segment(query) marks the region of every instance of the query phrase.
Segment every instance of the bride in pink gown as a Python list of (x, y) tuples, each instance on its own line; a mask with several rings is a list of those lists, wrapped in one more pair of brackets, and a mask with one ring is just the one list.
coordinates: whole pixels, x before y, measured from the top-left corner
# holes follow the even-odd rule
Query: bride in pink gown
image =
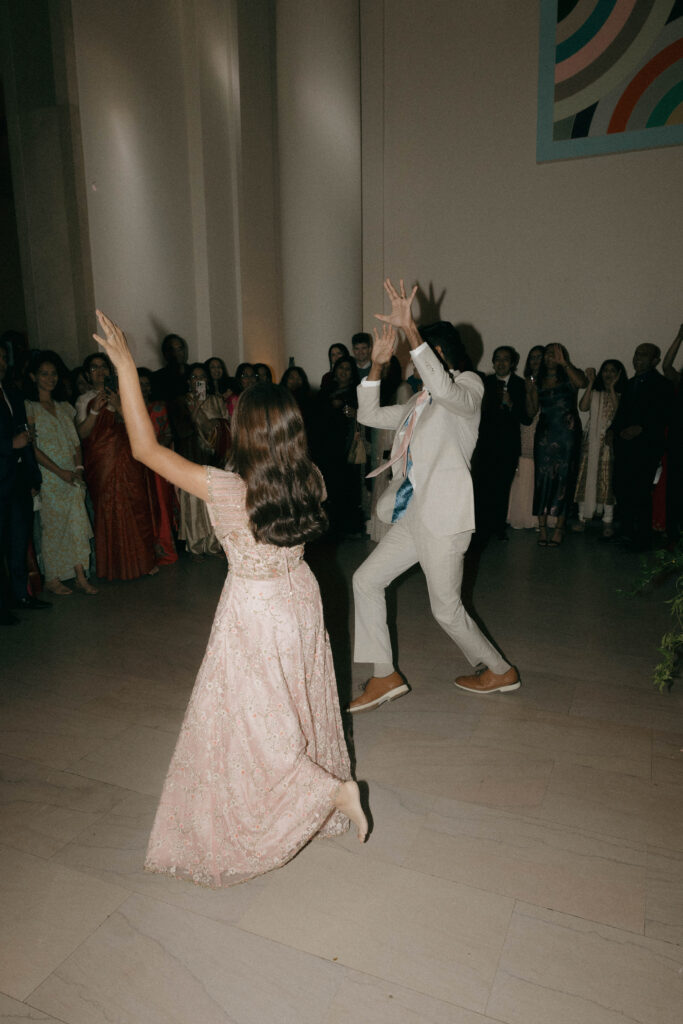
[(123, 412), (134, 456), (155, 472), (206, 501), (215, 531), (228, 556), (230, 570), (219, 602), (210, 638), (170, 765), (147, 850), (145, 868), (215, 888), (240, 882), (286, 863), (313, 837), (340, 834), (353, 820), (362, 843), (368, 825), (351, 772), (341, 722), (333, 665), (317, 583), (303, 558), (303, 542), (320, 534), (324, 526), (322, 479), (307, 458), (305, 434), (297, 404), (287, 390), (267, 384), (246, 390), (233, 417), (232, 472), (196, 465), (157, 443), (141, 394), (135, 365), (122, 331), (102, 313), (97, 313), (104, 337), (95, 336), (117, 368)]

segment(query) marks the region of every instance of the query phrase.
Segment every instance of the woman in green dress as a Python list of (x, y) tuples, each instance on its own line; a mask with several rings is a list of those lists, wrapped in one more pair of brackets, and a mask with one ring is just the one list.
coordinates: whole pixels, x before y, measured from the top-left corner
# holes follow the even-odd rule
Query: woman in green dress
[(85, 489), (80, 441), (74, 425), (75, 409), (67, 402), (62, 400), (62, 387), (53, 353), (43, 352), (36, 359), (30, 377), (33, 398), (26, 401), (27, 421), (33, 436), (36, 458), (42, 470), (41, 505), (42, 552), (47, 590), (56, 595), (69, 595), (73, 591), (63, 583), (74, 578), (76, 588), (91, 596), (98, 592), (88, 581), (84, 567), (90, 559), (90, 539), (93, 533), (85, 506)]

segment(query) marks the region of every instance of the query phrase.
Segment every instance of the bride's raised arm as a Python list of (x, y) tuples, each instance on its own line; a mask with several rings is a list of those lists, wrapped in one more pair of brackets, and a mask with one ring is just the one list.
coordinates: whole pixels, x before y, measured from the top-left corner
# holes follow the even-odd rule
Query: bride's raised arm
[(208, 499), (208, 488), (205, 468), (190, 461), (158, 443), (141, 391), (136, 367), (123, 331), (105, 314), (97, 309), (97, 316), (103, 335), (93, 334), (94, 339), (106, 352), (117, 371), (122, 412), (134, 457), (152, 470), (184, 490), (204, 500)]

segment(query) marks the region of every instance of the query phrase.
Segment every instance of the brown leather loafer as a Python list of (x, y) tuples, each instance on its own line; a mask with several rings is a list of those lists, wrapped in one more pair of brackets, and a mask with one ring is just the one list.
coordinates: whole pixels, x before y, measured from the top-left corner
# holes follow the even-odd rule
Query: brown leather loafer
[(486, 668), (482, 673), (468, 676), (461, 676), (456, 678), (455, 685), (459, 688), (473, 693), (484, 694), (513, 691), (521, 687), (518, 671), (512, 666), (503, 674), (497, 674)]
[(349, 704), (348, 710), (352, 713), (356, 713), (371, 710), (378, 707), (382, 704), (396, 699), (409, 691), (409, 687), (398, 672), (394, 672), (386, 677), (371, 677), (367, 682), (363, 693)]

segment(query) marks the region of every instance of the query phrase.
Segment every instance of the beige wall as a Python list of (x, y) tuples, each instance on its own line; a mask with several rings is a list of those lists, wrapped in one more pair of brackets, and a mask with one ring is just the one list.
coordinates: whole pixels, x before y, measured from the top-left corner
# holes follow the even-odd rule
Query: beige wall
[(411, 0), (361, 0), (363, 89), (364, 319), (366, 330), (382, 301), (381, 277), (402, 275), (444, 295), (441, 317), (471, 325), (485, 347), (479, 368), (489, 370), (493, 348), (503, 342), (512, 343), (524, 356), (532, 344), (564, 342), (578, 365), (596, 364), (611, 354), (629, 362), (635, 344), (648, 339), (667, 347), (682, 319), (680, 226), (683, 221), (683, 159), (680, 147), (537, 165), (535, 155), (538, 24), (538, 0), (426, 0), (418, 6)]
[(222, 0), (120, 0), (115, 5), (99, 0), (73, 0), (74, 31), (96, 301), (126, 326), (138, 361), (158, 366), (160, 337), (173, 330), (188, 339), (191, 359), (206, 359), (211, 353), (223, 356), (232, 370), (243, 352), (238, 209), (240, 144), (238, 53), (233, 3)]
[(359, 68), (359, 9), (357, 0), (277, 0), (277, 89), (282, 271), (285, 344), (287, 354), (304, 367), (314, 385), (328, 369), (327, 350), (333, 342), (349, 343), (351, 335), (362, 328), (361, 148), (361, 102)]
[(139, 363), (158, 365), (158, 339), (170, 330), (188, 338), (192, 358), (197, 358), (197, 322), (193, 268), (193, 227), (189, 179), (188, 134), (186, 130), (180, 4), (166, 0), (148, 0), (143, 4), (122, 0), (113, 5), (105, 0), (73, 0), (72, 5), (95, 296), (96, 302), (126, 328)]
[[(72, 123), (73, 185), (48, 222), (27, 185), (20, 218), (28, 318), (42, 344), (49, 336), (39, 325), (56, 323), (40, 311), (64, 307), (58, 333), (75, 362), (75, 339), (87, 351), (93, 300), (126, 325), (139, 362), (157, 366), (160, 336), (174, 330), (189, 339), (192, 358), (221, 354), (232, 370), (241, 357), (269, 362), (278, 375), (292, 353), (316, 382), (326, 365), (326, 346), (372, 324), (383, 302), (382, 277), (401, 274), (444, 297), (440, 308), (422, 308), (424, 320), (440, 316), (468, 326), (468, 338), (484, 352), (480, 367), (487, 370), (493, 348), (505, 340), (524, 354), (533, 343), (562, 340), (579, 366), (598, 362), (609, 353), (628, 361), (635, 345), (646, 338), (666, 346), (680, 324), (680, 224), (683, 220), (681, 147), (538, 165), (535, 160), (538, 0), (404, 0), (192, 0), (51, 0), (49, 10), (61, 13), (53, 43), (65, 68), (55, 101)], [(18, 123), (16, 147), (40, 183), (41, 154), (58, 136), (42, 128), (43, 108)], [(81, 238), (73, 256), (65, 242), (38, 279), (29, 261), (53, 249), (25, 226), (58, 223), (64, 236)], [(74, 39), (60, 36), (70, 6)]]
[(72, 0), (96, 302), (125, 324), (139, 363), (159, 365), (159, 338), (172, 330), (188, 339), (191, 359), (205, 359), (213, 353), (225, 359), (231, 372), (242, 358), (267, 361), (279, 373), (283, 368), (281, 305), (279, 297), (273, 80), (273, 24), (271, 0), (117, 0)]

